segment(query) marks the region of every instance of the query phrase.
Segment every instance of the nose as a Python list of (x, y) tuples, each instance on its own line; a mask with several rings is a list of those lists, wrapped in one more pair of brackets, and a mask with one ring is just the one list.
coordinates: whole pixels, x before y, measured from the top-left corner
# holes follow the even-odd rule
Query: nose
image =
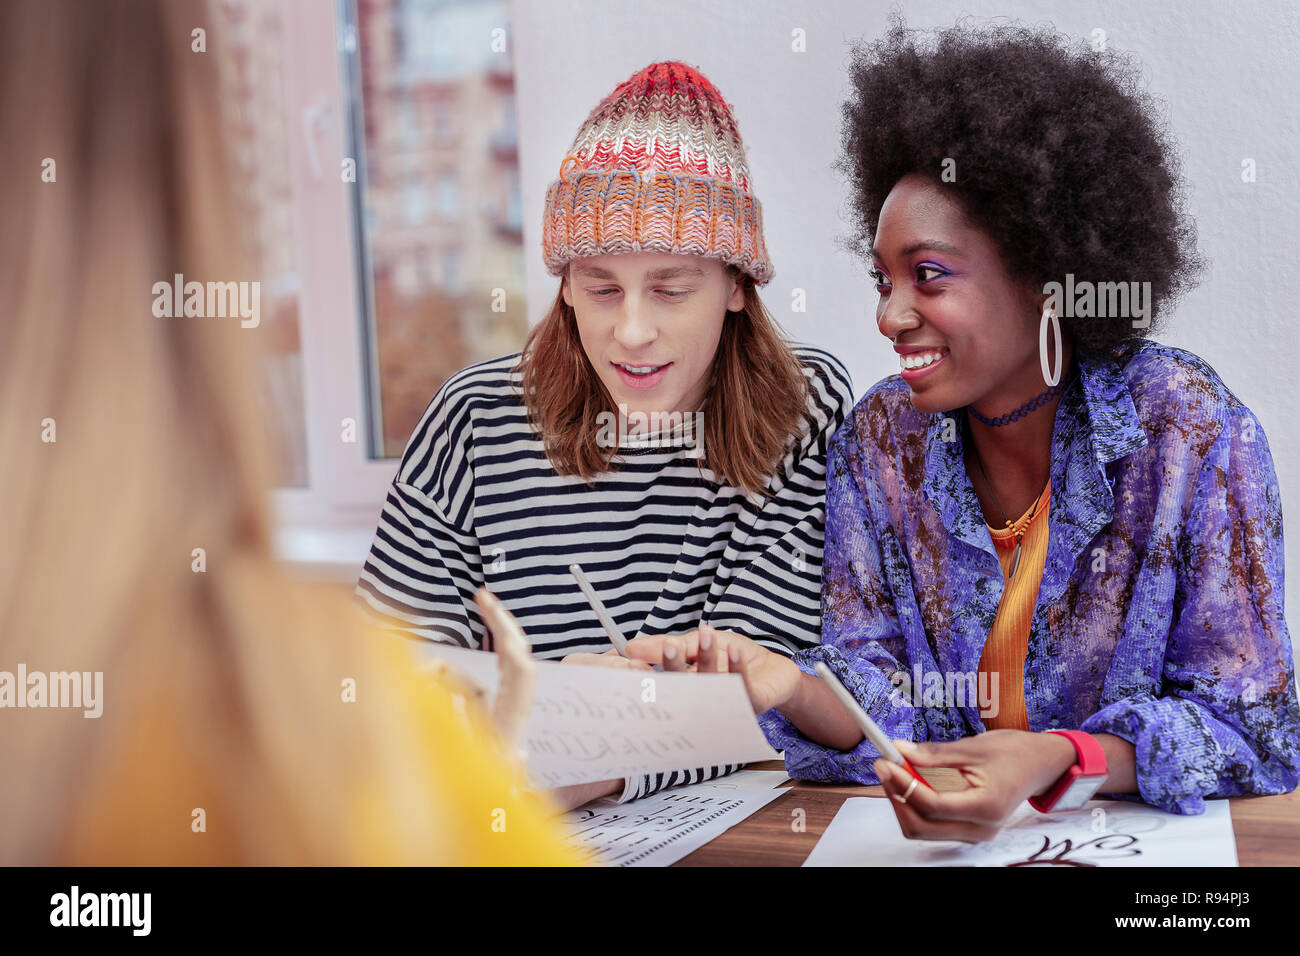
[(637, 300), (636, 296), (629, 295), (624, 297), (624, 304), (616, 320), (613, 331), (613, 337), (624, 350), (634, 352), (654, 343), (658, 336), (657, 327), (652, 318)]
[(919, 327), (923, 322), (913, 307), (911, 301), (906, 292), (900, 292), (896, 287), (894, 292), (884, 304), (883, 311), (879, 312), (877, 318), (878, 328), (881, 334), (893, 341), (903, 332)]

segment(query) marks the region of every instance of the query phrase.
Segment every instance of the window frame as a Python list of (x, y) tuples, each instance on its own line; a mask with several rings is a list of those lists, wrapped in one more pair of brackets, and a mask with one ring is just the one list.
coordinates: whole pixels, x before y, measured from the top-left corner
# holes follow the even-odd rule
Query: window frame
[[(321, 6), (311, 0), (286, 0), (283, 7), (283, 68), (296, 267), (299, 278), (299, 308), (307, 455), (307, 485), (272, 490), (278, 553), (295, 564), (356, 577), (398, 462), (374, 455), (381, 429), (376, 428), (378, 375), (373, 348), (369, 253), (364, 241), (362, 191), (365, 180), (356, 11), (351, 0), (337, 0), (332, 17), (321, 16)], [(356, 161), (356, 182), (345, 182), (341, 173), (347, 157)], [(351, 419), (355, 441), (344, 441), (344, 421)]]

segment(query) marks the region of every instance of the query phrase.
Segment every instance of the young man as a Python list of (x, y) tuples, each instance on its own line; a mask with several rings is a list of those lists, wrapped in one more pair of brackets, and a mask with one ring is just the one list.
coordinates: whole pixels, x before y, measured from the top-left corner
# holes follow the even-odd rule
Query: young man
[[(826, 448), (853, 399), (847, 372), (832, 356), (786, 344), (755, 290), (773, 275), (741, 141), (728, 107), (708, 79), (682, 63), (664, 61), (641, 70), (602, 101), (585, 121), (547, 194), (543, 238), (545, 265), (562, 280), (554, 302), (519, 354), (477, 365), (451, 376), (431, 403), (408, 443), (357, 590), (365, 605), (398, 629), (422, 638), (480, 647), (485, 631), (471, 596), (484, 584), (514, 612), (540, 658), (619, 665), (604, 631), (567, 569), (580, 563), (617, 624), (629, 636), (690, 632), (704, 623), (741, 634), (785, 657), (818, 642)], [(579, 788), (568, 803), (616, 792), (626, 801), (667, 786), (710, 778), (731, 768), (700, 768)]]

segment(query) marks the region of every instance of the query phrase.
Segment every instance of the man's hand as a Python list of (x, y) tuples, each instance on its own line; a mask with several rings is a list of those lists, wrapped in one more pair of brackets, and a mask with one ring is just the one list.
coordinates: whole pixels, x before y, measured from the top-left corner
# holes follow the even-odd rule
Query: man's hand
[(648, 664), (662, 663), (665, 672), (692, 671), (703, 673), (737, 673), (741, 674), (755, 714), (785, 705), (795, 694), (804, 675), (790, 659), (766, 649), (742, 635), (702, 625), (698, 630), (675, 636), (658, 635), (638, 637), (628, 643), (628, 655)]
[(562, 658), (561, 663), (578, 665), (647, 670), (651, 670), (651, 666), (643, 661), (625, 658), (618, 654), (616, 650), (612, 649), (601, 654), (583, 653), (573, 653)]

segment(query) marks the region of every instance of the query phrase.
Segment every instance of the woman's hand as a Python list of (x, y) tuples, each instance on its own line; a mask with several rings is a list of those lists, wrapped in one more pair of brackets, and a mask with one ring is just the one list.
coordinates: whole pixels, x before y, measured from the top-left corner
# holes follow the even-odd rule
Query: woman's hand
[(904, 835), (912, 839), (981, 842), (991, 839), (1012, 812), (1028, 797), (1044, 792), (1076, 761), (1076, 752), (1068, 739), (1060, 735), (1001, 729), (954, 741), (918, 743), (898, 740), (894, 743), (915, 768), (948, 767), (957, 769), (969, 787), (961, 791), (935, 792), (919, 784), (912, 788), (912, 777), (902, 768), (881, 757), (873, 765), (890, 800)]
[(514, 616), (499, 599), (484, 587), (475, 592), (475, 600), (486, 627), (494, 639), (493, 643), (497, 654), (500, 679), (493, 709), (493, 720), (502, 739), (512, 750), (518, 746), (532, 705), (533, 691), (536, 678), (536, 664), (531, 655), (531, 648), (527, 637)]
[(741, 675), (755, 713), (761, 713), (784, 704), (794, 696), (800, 685), (803, 674), (790, 659), (766, 649), (742, 635), (702, 625), (698, 630), (675, 636), (658, 635), (638, 637), (628, 643), (628, 655), (649, 664), (662, 663), (665, 672), (694, 670), (703, 673), (737, 673)]

